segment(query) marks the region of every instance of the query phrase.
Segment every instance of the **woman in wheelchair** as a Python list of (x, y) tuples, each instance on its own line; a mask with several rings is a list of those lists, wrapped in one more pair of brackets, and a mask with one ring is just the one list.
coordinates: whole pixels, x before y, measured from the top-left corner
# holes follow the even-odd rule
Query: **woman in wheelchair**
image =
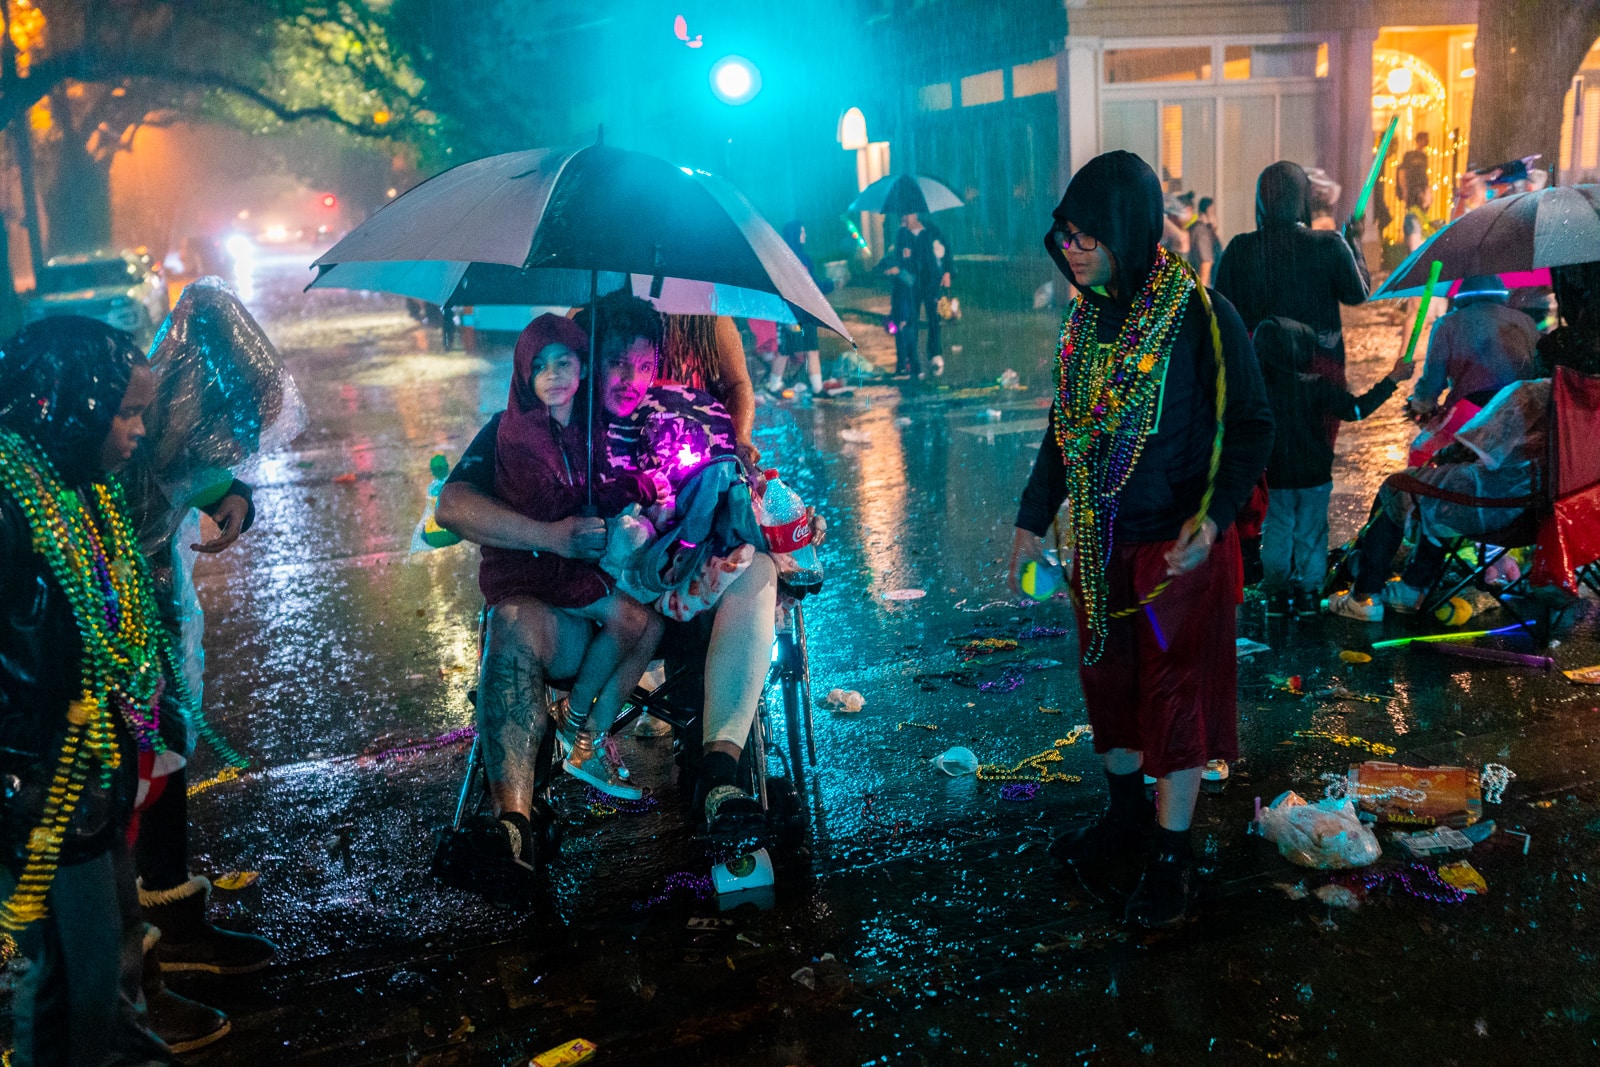
[[(1352, 589), (1329, 597), (1328, 612), (1367, 622), (1382, 621), (1386, 609), (1403, 613), (1417, 612), (1445, 568), (1446, 551), (1441, 542), (1464, 537), (1511, 545), (1531, 543), (1531, 533), (1516, 529), (1528, 521), (1541, 493), (1548, 489), (1553, 369), (1560, 366), (1583, 375), (1600, 375), (1600, 262), (1552, 269), (1552, 280), (1565, 325), (1538, 341), (1535, 360), (1540, 377), (1506, 386), (1455, 435), (1457, 443), (1439, 453), (1428, 466), (1412, 468), (1390, 478), (1379, 491), (1371, 519), (1354, 546), (1357, 569)], [(1417, 547), (1398, 581), (1389, 582), (1392, 561), (1414, 519)]]
[[(587, 339), (580, 327), (560, 316), (542, 315), (518, 337), (508, 407), (478, 434), (440, 496), (438, 521), (483, 546), (478, 582), (490, 610), (477, 709), (493, 806), (513, 861), (532, 868), (536, 838), (533, 818), (548, 824), (552, 813), (533, 799), (534, 755), (546, 727), (545, 684), (570, 688), (566, 770), (597, 788), (626, 800), (643, 795), (593, 743), (610, 725), (641, 676), (660, 636), (661, 618), (620, 591), (595, 563), (606, 545), (604, 519), (585, 516), (589, 440), (586, 405), (579, 397)], [(614, 515), (630, 504), (654, 504), (661, 488), (647, 475), (598, 464), (593, 499), (601, 515)]]
[[(535, 756), (545, 731), (545, 709), (533, 705), (546, 683), (575, 671), (588, 626), (528, 595), (500, 602), (489, 614), (477, 712), (492, 802), (513, 842), (528, 838), (527, 814), (533, 814), (541, 840), (555, 813), (534, 798)], [(695, 783), (695, 819), (713, 834), (740, 834), (765, 819), (761, 804), (738, 787), (739, 761), (751, 730), (771, 661), (778, 585), (776, 563), (763, 551), (751, 551), (742, 570), (724, 574), (705, 653), (705, 696), (702, 716), (702, 750)], [(694, 415), (691, 422), (714, 423), (721, 407), (707, 404), (703, 394), (664, 405), (659, 401), (640, 413), (657, 373), (662, 333), (661, 319), (649, 303), (620, 292), (600, 300), (596, 328), (600, 367), (597, 385), (609, 421), (606, 458), (596, 455), (596, 469), (637, 467), (640, 452), (661, 445), (644, 434), (647, 420), (667, 407)], [(520, 552), (553, 552), (570, 560), (597, 560), (605, 551), (606, 529), (599, 519), (568, 518), (552, 523), (530, 519), (497, 496), (494, 481), (496, 436), (491, 422), (464, 455), (440, 495), (437, 518), (441, 525), (480, 545)], [(630, 657), (626, 672), (638, 678)]]

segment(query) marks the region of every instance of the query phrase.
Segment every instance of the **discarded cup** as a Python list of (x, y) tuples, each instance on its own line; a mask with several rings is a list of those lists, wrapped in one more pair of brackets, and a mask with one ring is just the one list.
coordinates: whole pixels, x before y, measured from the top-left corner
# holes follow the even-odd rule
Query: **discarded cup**
[(745, 892), (754, 889), (769, 887), (774, 884), (774, 869), (769, 853), (764, 848), (715, 866), (712, 870), (712, 879), (716, 892), (721, 895)]
[(978, 759), (972, 751), (964, 747), (953, 747), (932, 760), (935, 767), (951, 777), (958, 777), (975, 773), (979, 765)]

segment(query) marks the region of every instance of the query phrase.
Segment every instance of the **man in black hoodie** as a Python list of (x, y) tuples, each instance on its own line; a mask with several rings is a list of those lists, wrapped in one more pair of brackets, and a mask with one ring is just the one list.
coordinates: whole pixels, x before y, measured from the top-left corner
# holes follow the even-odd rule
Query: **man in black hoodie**
[[(1241, 564), (1233, 519), (1265, 467), (1274, 430), (1249, 336), (1229, 302), (1197, 285), (1191, 270), (1160, 245), (1163, 223), (1161, 182), (1139, 157), (1120, 150), (1092, 159), (1073, 179), (1055, 214), (1046, 249), (1081, 294), (1064, 324), (1050, 424), (1021, 500), (1010, 566), (1012, 588), (1026, 562), (1044, 565), (1041, 539), (1065, 499), (1070, 503), (1078, 566), (1070, 568), (1083, 655), (1080, 673), (1097, 750), (1103, 757), (1111, 794), (1109, 811), (1092, 824), (1065, 833), (1052, 846), (1052, 853), (1068, 864), (1136, 853), (1155, 837), (1156, 853), (1127, 905), (1128, 920), (1150, 927), (1174, 926), (1189, 915), (1196, 885), (1188, 832), (1205, 765), (1234, 758), (1237, 749), (1235, 611), (1241, 592)], [(1144, 797), (1143, 775), (1159, 778), (1159, 812)]]
[[(1360, 225), (1353, 221), (1341, 234), (1310, 229), (1311, 187), (1307, 174), (1298, 164), (1282, 160), (1264, 169), (1257, 182), (1257, 230), (1236, 236), (1228, 244), (1216, 269), (1215, 288), (1234, 305), (1248, 330), (1253, 331), (1265, 318), (1278, 316), (1306, 324), (1316, 333), (1318, 348), (1311, 370), (1344, 389), (1345, 360), (1340, 305), (1360, 305), (1370, 293), (1370, 279), (1360, 244)], [(1328, 423), (1331, 440), (1338, 420)]]

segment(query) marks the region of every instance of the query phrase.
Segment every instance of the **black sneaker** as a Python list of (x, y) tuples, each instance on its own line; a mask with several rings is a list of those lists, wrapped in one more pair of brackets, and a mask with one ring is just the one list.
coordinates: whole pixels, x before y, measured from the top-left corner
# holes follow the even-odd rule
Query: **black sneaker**
[(1291, 601), (1288, 593), (1279, 591), (1266, 594), (1265, 601), (1265, 615), (1269, 618), (1276, 618), (1287, 617), (1291, 611)]
[(1294, 601), (1295, 615), (1300, 618), (1313, 618), (1321, 615), (1321, 590), (1314, 588), (1302, 588), (1296, 590), (1294, 594)]
[(743, 836), (765, 828), (765, 814), (759, 802), (734, 785), (723, 784), (710, 787), (700, 807), (704, 831), (714, 837)]
[(1140, 856), (1150, 848), (1156, 826), (1153, 807), (1147, 807), (1141, 815), (1130, 819), (1107, 811), (1090, 823), (1067, 830), (1055, 838), (1047, 851), (1063, 864), (1097, 863), (1116, 858), (1132, 858)]
[(1196, 870), (1192, 858), (1169, 852), (1158, 855), (1151, 863), (1127, 902), (1126, 917), (1128, 922), (1149, 929), (1170, 929), (1182, 924), (1191, 916), (1197, 895)]

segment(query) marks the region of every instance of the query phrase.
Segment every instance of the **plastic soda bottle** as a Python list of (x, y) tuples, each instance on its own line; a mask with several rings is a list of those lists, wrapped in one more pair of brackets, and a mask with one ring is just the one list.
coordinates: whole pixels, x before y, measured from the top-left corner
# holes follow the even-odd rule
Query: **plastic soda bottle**
[(813, 534), (804, 501), (781, 480), (775, 468), (764, 471), (765, 489), (756, 501), (757, 517), (767, 541), (769, 550), (779, 559), (781, 581), (798, 592), (809, 592), (821, 587), (823, 579), (821, 563), (811, 542)]

